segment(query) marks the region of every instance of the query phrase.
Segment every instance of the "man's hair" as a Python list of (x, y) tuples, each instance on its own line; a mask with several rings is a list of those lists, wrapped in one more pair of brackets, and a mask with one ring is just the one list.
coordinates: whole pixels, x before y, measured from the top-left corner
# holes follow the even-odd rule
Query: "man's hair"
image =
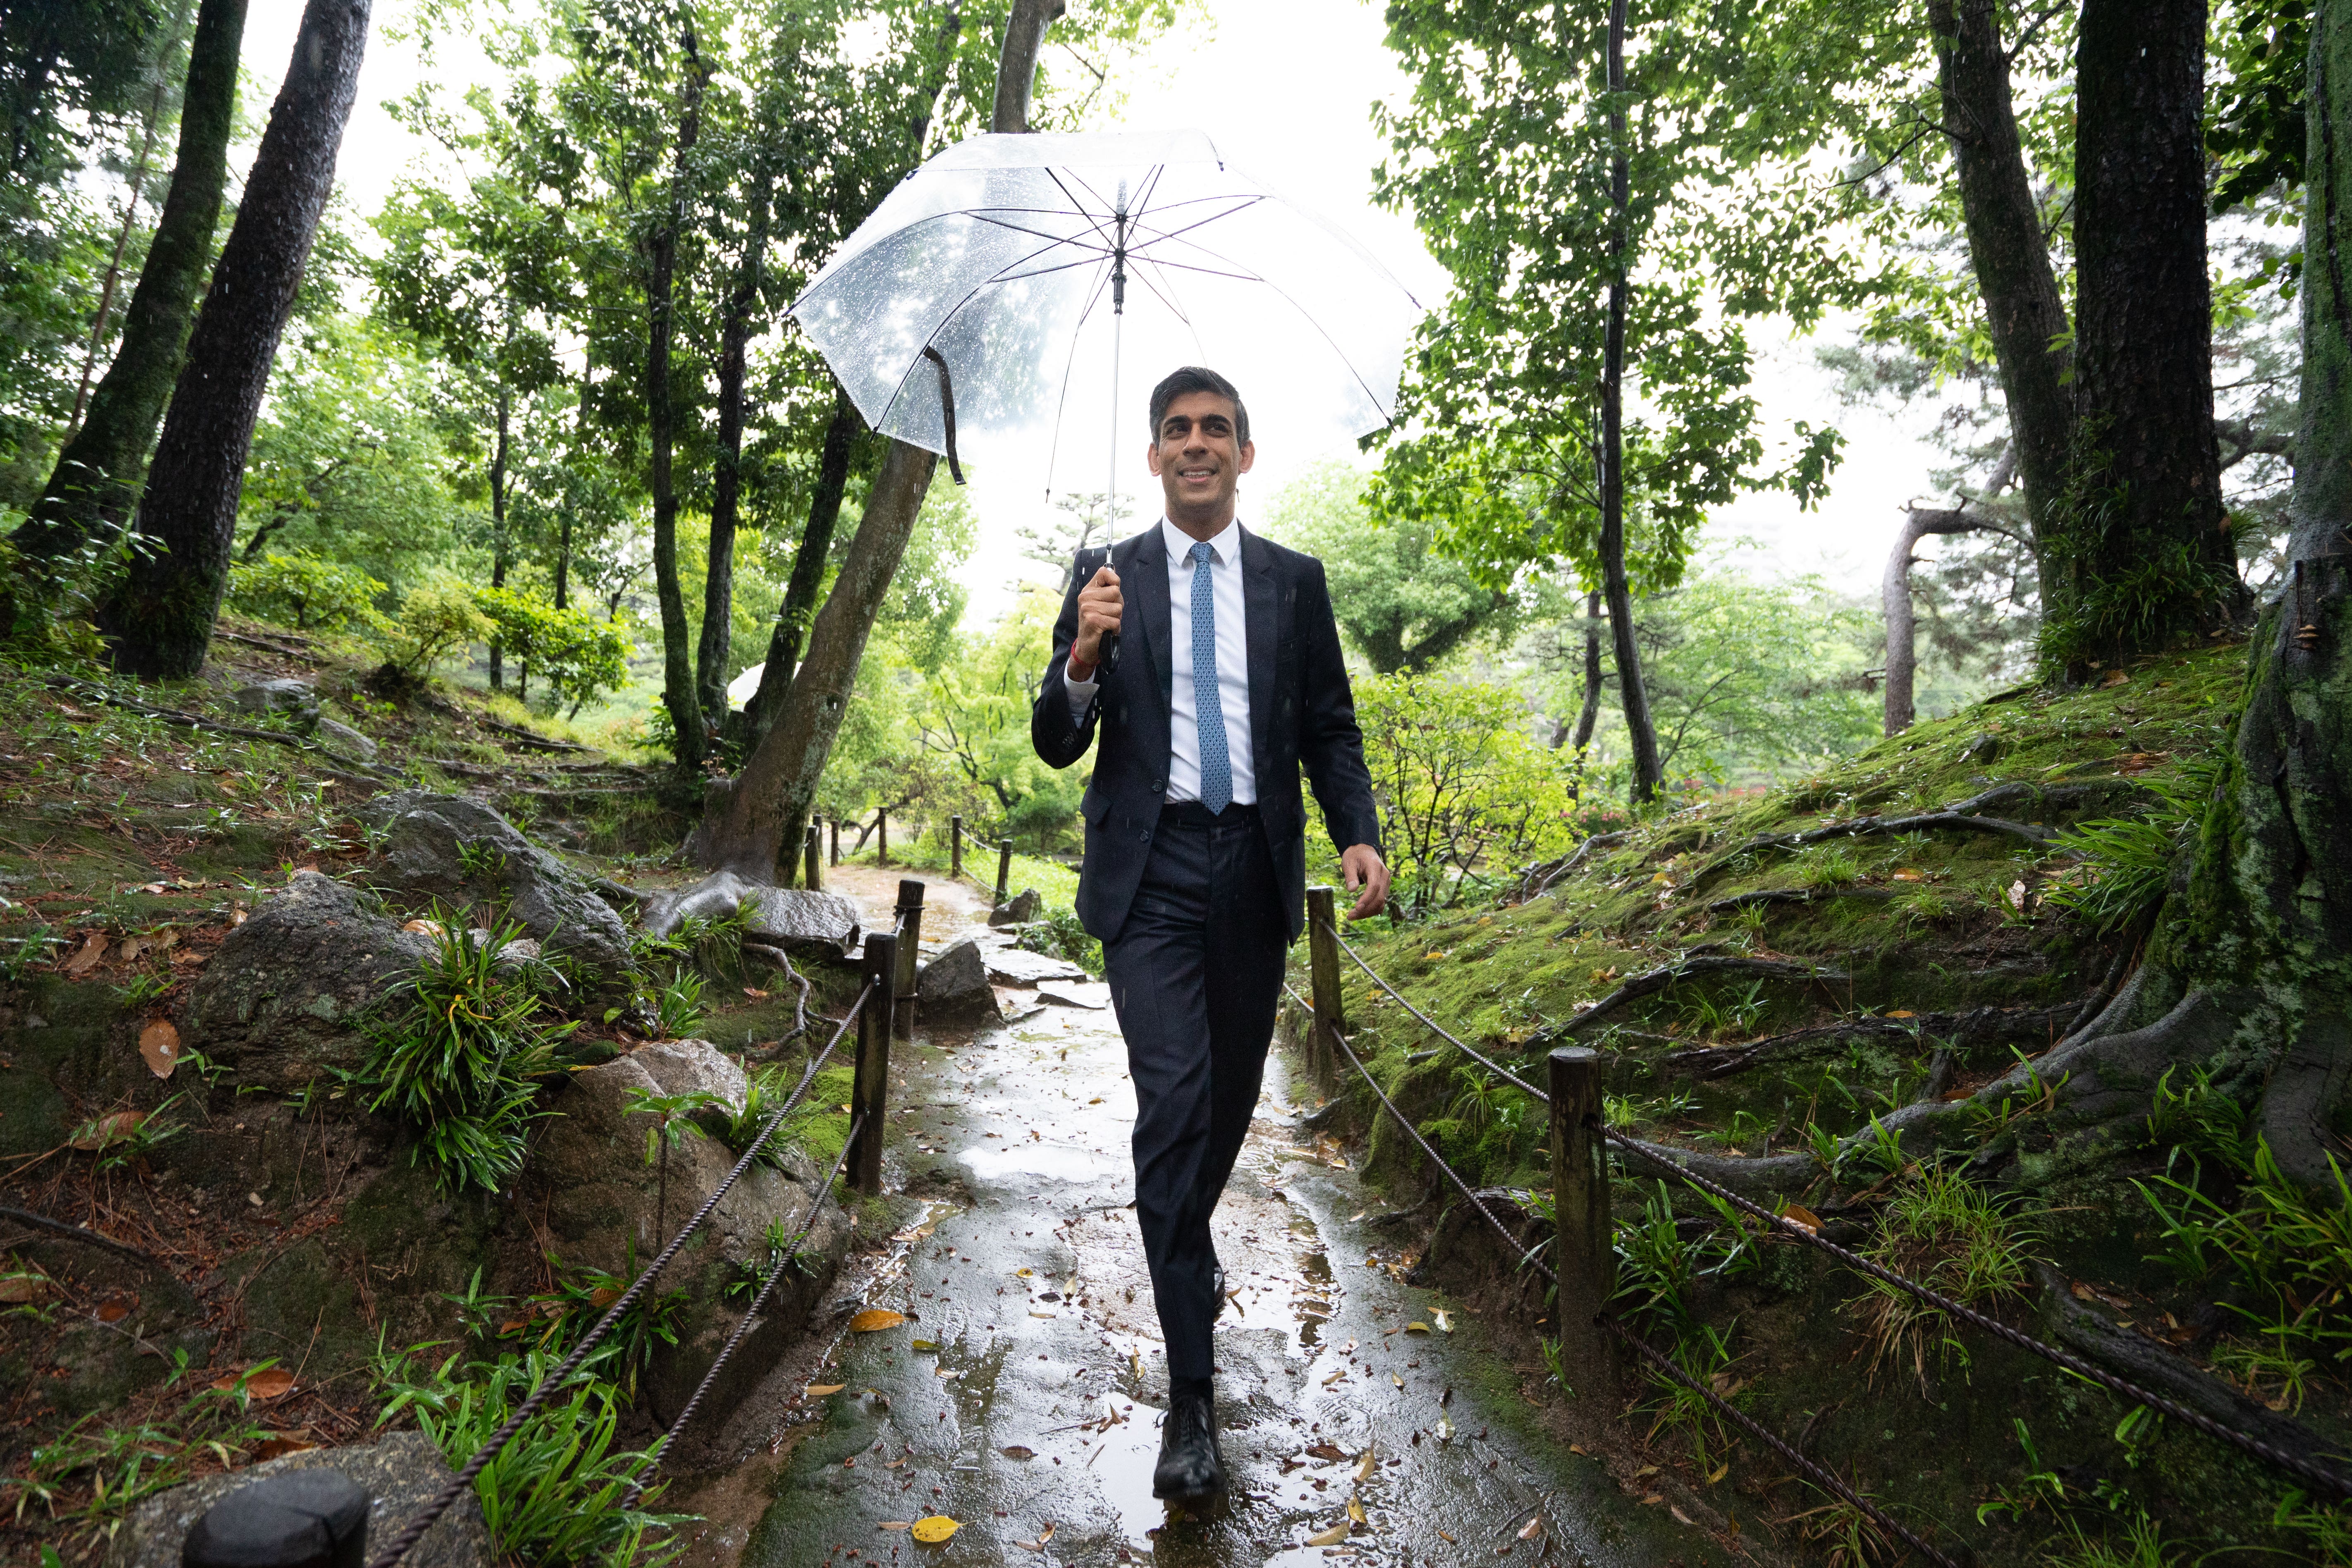
[(1250, 440), (1247, 411), (1234, 385), (1214, 371), (1200, 366), (1184, 366), (1171, 373), (1155, 386), (1149, 404), (1152, 439), (1155, 445), (1160, 441), (1161, 422), (1171, 403), (1180, 396), (1204, 391), (1228, 400), (1234, 406), (1236, 446), (1246, 446)]

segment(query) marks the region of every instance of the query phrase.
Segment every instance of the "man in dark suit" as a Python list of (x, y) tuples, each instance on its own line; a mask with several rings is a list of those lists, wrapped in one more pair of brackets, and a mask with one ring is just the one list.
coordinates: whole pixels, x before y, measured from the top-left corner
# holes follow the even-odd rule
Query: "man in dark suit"
[[(1381, 857), (1378, 816), (1321, 564), (1244, 531), (1234, 520), (1237, 479), (1255, 461), (1245, 407), (1232, 384), (1210, 370), (1187, 366), (1163, 380), (1151, 396), (1150, 468), (1164, 487), (1164, 520), (1111, 549), (1108, 563), (1067, 594), (1032, 719), (1038, 755), (1057, 769), (1076, 763), (1100, 731), (1101, 751), (1082, 804), (1087, 844), (1076, 912), (1101, 942), (1139, 1101), (1134, 1136), (1138, 1215), (1166, 1345), (1171, 1387), (1154, 1494), (1196, 1498), (1224, 1487), (1213, 1400), (1212, 1326), (1225, 1299), (1209, 1226), (1257, 1100), (1287, 949), (1304, 927), (1304, 766), (1363, 918), (1383, 907), (1390, 877)], [(1121, 657), (1105, 669), (1104, 634), (1117, 633)]]

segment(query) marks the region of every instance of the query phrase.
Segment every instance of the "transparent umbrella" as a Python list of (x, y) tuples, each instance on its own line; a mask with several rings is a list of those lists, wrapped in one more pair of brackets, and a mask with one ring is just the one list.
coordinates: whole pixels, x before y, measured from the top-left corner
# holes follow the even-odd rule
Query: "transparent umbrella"
[(1178, 364), (1205, 364), (1233, 380), (1250, 405), (1254, 437), (1276, 433), (1292, 451), (1319, 450), (1390, 421), (1406, 341), (1423, 310), (1371, 255), (1347, 235), (1224, 163), (1203, 132), (979, 135), (942, 151), (900, 184), (848, 239), (792, 310), (871, 426), (938, 453), (1003, 453), (1043, 463), (1049, 493), (1109, 468), (1116, 500), (1116, 451), (1133, 451), (1147, 440), (1141, 411), (1150, 387)]

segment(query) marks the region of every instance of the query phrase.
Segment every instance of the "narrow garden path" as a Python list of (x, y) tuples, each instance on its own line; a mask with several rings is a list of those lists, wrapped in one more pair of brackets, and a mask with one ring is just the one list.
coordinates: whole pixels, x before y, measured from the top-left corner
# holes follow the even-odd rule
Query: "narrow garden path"
[[(1343, 1151), (1304, 1131), (1285, 1062), (1272, 1059), (1259, 1117), (1214, 1226), (1234, 1294), (1218, 1333), (1223, 1440), (1234, 1481), (1230, 1501), (1195, 1515), (1154, 1501), (1150, 1491), (1167, 1381), (1133, 1211), (1128, 1141), (1135, 1107), (1107, 987), (1079, 985), (1080, 1005), (1000, 986), (1010, 1022), (970, 1035), (926, 1034), (894, 1061), (887, 1184), (907, 1194), (890, 1248), (845, 1289), (806, 1358), (741, 1410), (716, 1447), (742, 1456), (736, 1484), (681, 1492), (674, 1500), (711, 1519), (690, 1561), (786, 1568), (881, 1563), (1281, 1564), (1526, 1562), (1696, 1564), (1734, 1561), (1709, 1535), (1623, 1495), (1600, 1465), (1544, 1436), (1519, 1373), (1488, 1352), (1475, 1313), (1406, 1282)], [(985, 896), (933, 879), (928, 934), (984, 919)], [(887, 911), (897, 877), (845, 866), (829, 884)], [(907, 1526), (935, 1515), (959, 1521), (945, 1544), (917, 1544)], [(897, 1311), (905, 1321), (867, 1332), (847, 1331), (852, 1309)]]

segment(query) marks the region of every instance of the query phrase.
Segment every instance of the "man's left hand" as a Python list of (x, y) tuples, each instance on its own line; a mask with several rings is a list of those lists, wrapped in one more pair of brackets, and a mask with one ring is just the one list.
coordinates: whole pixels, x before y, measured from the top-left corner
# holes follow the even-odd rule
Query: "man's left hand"
[(1346, 848), (1341, 857), (1347, 889), (1353, 893), (1360, 887), (1361, 892), (1349, 913), (1349, 920), (1359, 920), (1379, 913), (1384, 908), (1391, 882), (1391, 874), (1377, 850), (1368, 845), (1359, 844)]

